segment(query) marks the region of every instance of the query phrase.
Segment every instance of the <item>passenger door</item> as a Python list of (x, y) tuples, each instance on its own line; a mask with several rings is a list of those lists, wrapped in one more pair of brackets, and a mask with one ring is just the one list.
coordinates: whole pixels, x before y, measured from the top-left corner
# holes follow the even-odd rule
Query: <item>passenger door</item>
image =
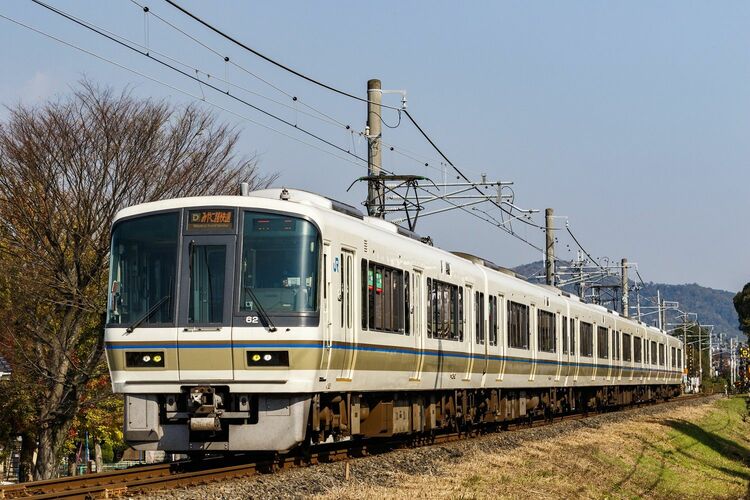
[(424, 358), (424, 343), (423, 320), (423, 300), (424, 295), (421, 270), (414, 269), (411, 275), (411, 282), (410, 287), (411, 295), (410, 299), (411, 305), (411, 330), (414, 342), (415, 356), (415, 363), (414, 372), (412, 373), (411, 380), (420, 381)]
[(473, 368), (474, 361), (473, 356), (475, 349), (476, 339), (474, 307), (474, 290), (472, 285), (467, 284), (465, 287), (464, 298), (464, 325), (465, 335), (464, 340), (466, 348), (466, 352), (468, 353), (466, 365), (466, 371), (464, 376), (464, 380), (470, 380)]
[(323, 286), (322, 319), (321, 325), (323, 329), (323, 352), (321, 358), (320, 372), (323, 374), (320, 381), (324, 381), (328, 378), (331, 365), (333, 346), (333, 341), (334, 303), (336, 303), (334, 296), (334, 292), (332, 288), (333, 260), (330, 241), (324, 241), (323, 251)]
[(354, 284), (354, 252), (343, 248), (340, 255), (339, 274), (339, 317), (336, 326), (339, 330), (340, 346), (343, 351), (343, 355), (339, 357), (341, 362), (339, 379), (351, 380), (354, 365), (356, 358), (355, 317), (355, 310), (354, 306), (356, 290)]
[(181, 281), (178, 320), (178, 357), (180, 380), (233, 380), (232, 335), (231, 319), (233, 300), (236, 235), (196, 235), (185, 236), (182, 251)]

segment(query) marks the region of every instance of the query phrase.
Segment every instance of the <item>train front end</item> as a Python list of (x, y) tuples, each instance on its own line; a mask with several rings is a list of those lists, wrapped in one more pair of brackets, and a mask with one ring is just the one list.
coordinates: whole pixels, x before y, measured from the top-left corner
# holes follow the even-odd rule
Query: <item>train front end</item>
[(316, 209), (267, 197), (227, 197), (173, 199), (129, 208), (119, 213), (112, 230), (111, 261), (107, 325), (105, 335), (106, 351), (114, 392), (124, 394), (125, 413), (124, 438), (137, 449), (192, 453), (290, 449), (305, 439), (312, 387), (321, 363), (320, 301), (321, 232), (315, 220)]

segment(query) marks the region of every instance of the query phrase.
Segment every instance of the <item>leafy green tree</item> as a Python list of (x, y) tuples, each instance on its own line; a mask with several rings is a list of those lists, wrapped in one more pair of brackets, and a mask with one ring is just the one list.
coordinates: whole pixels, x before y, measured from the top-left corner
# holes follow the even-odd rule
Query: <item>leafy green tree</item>
[(734, 306), (738, 316), (739, 322), (739, 328), (750, 338), (750, 283), (747, 283), (740, 292), (735, 295), (733, 299)]

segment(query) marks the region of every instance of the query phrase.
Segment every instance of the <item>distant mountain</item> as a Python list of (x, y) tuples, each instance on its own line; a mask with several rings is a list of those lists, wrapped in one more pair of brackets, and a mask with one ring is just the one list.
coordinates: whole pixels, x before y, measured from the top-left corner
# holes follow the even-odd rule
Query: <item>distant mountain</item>
[[(744, 334), (739, 330), (737, 317), (732, 300), (735, 292), (714, 289), (702, 286), (695, 283), (679, 285), (647, 282), (640, 291), (642, 313), (647, 312), (646, 306), (654, 306), (658, 290), (665, 301), (677, 301), (681, 310), (697, 313), (701, 324), (713, 324), (715, 333), (724, 333), (729, 337), (745, 338)], [(542, 261), (532, 263), (519, 266), (513, 269), (517, 273), (525, 277), (531, 282), (543, 282), (544, 276), (544, 265)], [(607, 277), (607, 283), (618, 283), (619, 277)], [(565, 286), (564, 289), (572, 293), (577, 293), (575, 286)], [(630, 305), (635, 306), (637, 297), (631, 292)], [(652, 314), (643, 319), (650, 324), (656, 317)], [(674, 314), (669, 311), (667, 322), (675, 322)], [(603, 305), (613, 308), (611, 300)], [(631, 279), (631, 285), (635, 284)]]

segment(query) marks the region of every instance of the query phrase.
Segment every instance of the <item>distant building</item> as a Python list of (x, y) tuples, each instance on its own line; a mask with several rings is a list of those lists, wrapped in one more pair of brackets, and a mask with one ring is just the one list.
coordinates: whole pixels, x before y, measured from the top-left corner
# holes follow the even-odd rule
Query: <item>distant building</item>
[(0, 357), (0, 380), (3, 380), (7, 378), (10, 378), (11, 372), (11, 368), (8, 362), (1, 356)]

